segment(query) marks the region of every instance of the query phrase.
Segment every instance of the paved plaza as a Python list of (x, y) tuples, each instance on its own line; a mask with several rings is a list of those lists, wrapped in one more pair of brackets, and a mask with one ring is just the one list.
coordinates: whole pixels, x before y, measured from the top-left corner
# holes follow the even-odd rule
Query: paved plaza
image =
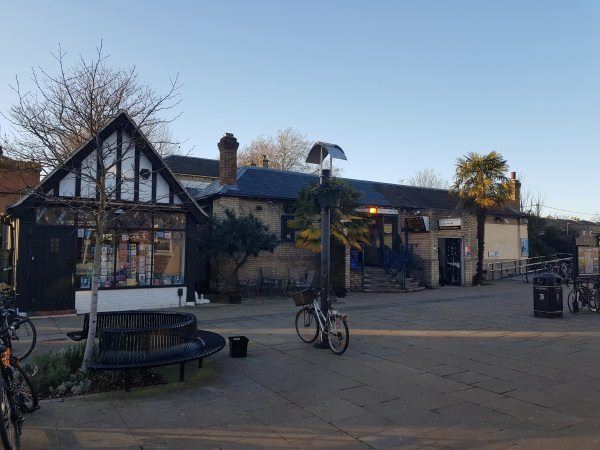
[[(350, 349), (341, 357), (300, 342), (293, 327), (295, 309), (290, 299), (274, 298), (237, 305), (211, 305), (194, 308), (200, 327), (230, 336), (242, 334), (250, 338), (249, 355), (244, 359), (230, 359), (226, 350), (206, 361), (204, 370), (189, 364), (187, 382), (146, 389), (42, 402), (40, 410), (28, 416), (23, 435), (23, 449), (289, 449), (293, 448), (350, 449), (482, 448), (487, 449), (600, 449), (600, 315), (588, 313), (575, 317), (566, 312), (562, 319), (533, 318), (531, 286), (512, 280), (481, 287), (444, 288), (407, 294), (353, 294), (336, 308), (349, 314)], [(44, 338), (37, 351), (64, 346), (63, 333), (79, 327), (80, 317), (36, 319)]]

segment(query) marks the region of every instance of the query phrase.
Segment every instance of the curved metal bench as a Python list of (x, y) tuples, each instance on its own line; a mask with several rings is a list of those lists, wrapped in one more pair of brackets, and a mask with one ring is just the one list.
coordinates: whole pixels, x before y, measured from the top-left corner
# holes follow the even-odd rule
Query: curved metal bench
[[(153, 367), (180, 364), (180, 381), (184, 380), (185, 363), (197, 359), (201, 368), (203, 358), (218, 352), (225, 347), (225, 339), (217, 333), (197, 329), (197, 318), (192, 314), (177, 312), (135, 311), (99, 313), (97, 323), (97, 335), (99, 342), (99, 351), (96, 359), (90, 367), (91, 370), (127, 370), (125, 385), (127, 391), (129, 378), (129, 369)], [(83, 331), (69, 334), (70, 338), (77, 340), (85, 339), (89, 325), (89, 315), (86, 314)]]

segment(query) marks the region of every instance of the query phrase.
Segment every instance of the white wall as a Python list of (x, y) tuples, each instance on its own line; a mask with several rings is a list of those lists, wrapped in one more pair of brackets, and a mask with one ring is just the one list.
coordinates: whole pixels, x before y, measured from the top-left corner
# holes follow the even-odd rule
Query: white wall
[[(103, 290), (99, 291), (98, 312), (150, 309), (170, 308), (179, 306), (179, 299), (177, 292), (179, 288), (183, 289), (183, 294), (181, 298), (182, 306), (185, 306), (186, 298), (186, 286), (179, 287), (136, 288)], [(76, 291), (75, 300), (75, 307), (78, 314), (88, 313), (90, 309), (91, 290), (85, 291)]]
[(135, 169), (135, 147), (128, 134), (124, 132), (122, 134), (122, 143), (121, 182), (121, 199), (128, 201), (134, 201)]
[[(139, 177), (139, 202), (150, 202), (152, 199), (152, 175), (146, 180), (142, 179), (142, 177)], [(140, 153), (140, 160), (139, 165), (140, 171), (143, 169), (147, 169), (152, 173), (152, 165), (148, 158), (144, 155)]]
[(169, 185), (160, 174), (160, 171), (157, 175), (156, 201), (158, 203), (169, 203)]
[(67, 174), (64, 178), (60, 180), (59, 185), (59, 196), (68, 197), (72, 197), (75, 195), (76, 183), (76, 177), (75, 173), (71, 172), (72, 173)]

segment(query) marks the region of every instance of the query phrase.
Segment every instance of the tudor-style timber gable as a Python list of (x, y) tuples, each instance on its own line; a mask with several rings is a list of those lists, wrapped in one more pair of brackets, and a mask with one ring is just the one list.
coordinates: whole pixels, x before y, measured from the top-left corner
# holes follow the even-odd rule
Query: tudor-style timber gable
[[(36, 189), (13, 207), (13, 213), (17, 213), (25, 208), (43, 203), (79, 202), (90, 205), (97, 201), (102, 191), (109, 203), (126, 206), (135, 204), (163, 206), (171, 205), (190, 208), (195, 215), (202, 215), (198, 206), (161, 157), (125, 111), (120, 113), (99, 133), (100, 153), (96, 149), (96, 139), (92, 139), (78, 149), (61, 165), (48, 174)], [(104, 184), (100, 176), (104, 174)]]

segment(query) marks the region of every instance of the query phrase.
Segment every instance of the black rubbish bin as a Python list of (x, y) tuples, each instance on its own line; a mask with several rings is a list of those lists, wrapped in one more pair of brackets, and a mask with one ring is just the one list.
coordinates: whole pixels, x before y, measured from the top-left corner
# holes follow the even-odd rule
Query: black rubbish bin
[(552, 273), (543, 273), (534, 277), (533, 282), (533, 290), (534, 316), (539, 317), (560, 317), (563, 313), (562, 278)]
[(249, 339), (244, 336), (234, 336), (228, 338), (229, 341), (230, 357), (235, 358), (247, 357), (247, 350)]

